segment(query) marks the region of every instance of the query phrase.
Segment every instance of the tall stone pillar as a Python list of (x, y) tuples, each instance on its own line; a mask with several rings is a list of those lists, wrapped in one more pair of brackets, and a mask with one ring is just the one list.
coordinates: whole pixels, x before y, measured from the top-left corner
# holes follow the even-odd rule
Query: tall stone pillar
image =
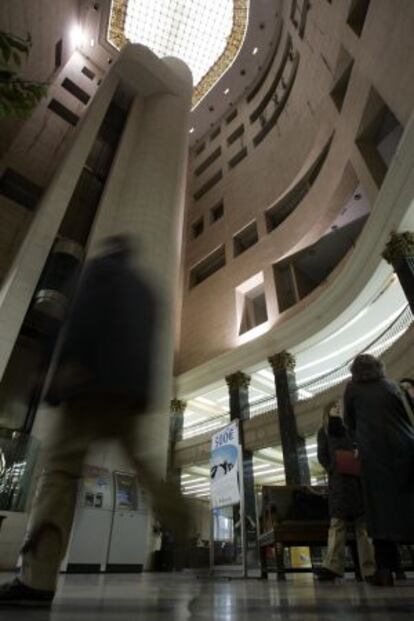
[(177, 399), (172, 399), (170, 403), (170, 422), (169, 445), (168, 468), (168, 478), (179, 486), (180, 483), (181, 469), (174, 467), (174, 454), (176, 443), (182, 439), (183, 435), (184, 414), (186, 407), (186, 401)]
[(225, 377), (225, 379), (229, 390), (230, 412), (230, 417), (231, 421), (236, 420), (245, 420), (249, 418), (249, 400), (248, 393), (250, 382), (250, 376), (240, 371), (238, 371), (233, 374)]
[(180, 441), (183, 437), (184, 415), (187, 403), (183, 400), (176, 399), (172, 399), (170, 403), (170, 411), (171, 415), (170, 422), (170, 440), (173, 445)]
[(274, 373), (278, 410), (279, 427), (284, 460), (286, 485), (305, 484), (310, 484), (310, 475), (305, 443), (304, 439), (298, 434), (293, 404), (296, 398), (296, 386), (294, 370), (296, 362), (294, 356), (288, 352), (283, 351), (268, 358)]
[(167, 471), (169, 436), (169, 419), (165, 414), (169, 409), (172, 393), (175, 328), (175, 313), (178, 303), (179, 264), (182, 232), (188, 148), (188, 124), (191, 105), (192, 81), (190, 70), (181, 60), (169, 58), (159, 59), (149, 49), (139, 45), (128, 45), (123, 50), (114, 68), (122, 84), (126, 85), (133, 96), (125, 128), (109, 175), (90, 238), (90, 251), (92, 255), (107, 235), (127, 233), (137, 240), (136, 267), (152, 287), (158, 302), (156, 321), (157, 339), (151, 412), (145, 424), (147, 453), (158, 475), (164, 477)]
[(414, 232), (410, 231), (406, 231), (401, 233), (392, 233), (389, 241), (386, 245), (385, 249), (382, 255), (386, 261), (392, 265), (406, 296), (412, 312), (414, 313)]
[[(253, 455), (251, 451), (245, 449), (244, 442), (243, 423), (239, 425), (240, 442), (242, 447), (243, 463), (243, 472), (245, 515), (247, 547), (248, 555), (256, 557), (257, 548), (256, 515), (256, 504), (254, 486)], [(235, 420), (244, 421), (250, 418), (248, 393), (250, 382), (250, 376), (240, 371), (238, 371), (233, 374), (225, 377), (229, 389), (230, 405), (230, 420)], [(234, 514), (235, 523), (239, 522), (239, 512), (237, 508)]]

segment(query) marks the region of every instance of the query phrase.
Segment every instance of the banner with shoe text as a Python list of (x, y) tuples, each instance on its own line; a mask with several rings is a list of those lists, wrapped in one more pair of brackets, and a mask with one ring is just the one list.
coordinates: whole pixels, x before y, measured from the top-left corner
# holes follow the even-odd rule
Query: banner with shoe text
[(211, 503), (212, 508), (224, 507), (234, 505), (240, 503), (240, 487), (239, 472), (241, 460), (240, 456), (241, 452), (241, 448), (239, 442), (239, 432), (238, 421), (234, 421), (229, 425), (212, 436), (210, 463)]

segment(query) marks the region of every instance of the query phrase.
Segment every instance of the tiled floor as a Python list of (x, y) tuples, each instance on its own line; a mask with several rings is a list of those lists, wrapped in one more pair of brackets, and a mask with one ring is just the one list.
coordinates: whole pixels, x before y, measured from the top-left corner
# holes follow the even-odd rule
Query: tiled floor
[(272, 579), (268, 581), (250, 580), (221, 580), (200, 579), (188, 574), (153, 574), (97, 576), (74, 575), (62, 577), (56, 599), (51, 610), (0, 610), (0, 621), (183, 621), (187, 620), (198, 621), (272, 621), (278, 619), (289, 621), (358, 621), (362, 620), (383, 621), (407, 621), (414, 619), (414, 578), (393, 588), (379, 589), (366, 585), (358, 585), (350, 579), (334, 586), (315, 584), (310, 576), (298, 576), (281, 585)]

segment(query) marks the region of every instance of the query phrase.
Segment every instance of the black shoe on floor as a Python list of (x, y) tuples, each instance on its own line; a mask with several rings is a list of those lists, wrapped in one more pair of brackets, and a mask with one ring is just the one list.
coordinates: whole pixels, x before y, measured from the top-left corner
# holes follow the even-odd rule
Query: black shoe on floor
[(331, 582), (338, 578), (342, 578), (342, 576), (324, 567), (322, 567), (316, 571), (316, 576), (318, 581), (323, 582)]
[(35, 607), (44, 606), (50, 606), (54, 596), (54, 592), (44, 590), (34, 589), (26, 585), (17, 578), (11, 582), (0, 585), (0, 607), (9, 606)]

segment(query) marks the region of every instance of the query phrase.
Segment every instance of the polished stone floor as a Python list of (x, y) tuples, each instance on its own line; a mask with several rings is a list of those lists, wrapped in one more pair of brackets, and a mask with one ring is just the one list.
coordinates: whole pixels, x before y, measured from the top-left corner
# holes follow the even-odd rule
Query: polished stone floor
[[(289, 621), (358, 621), (362, 620), (383, 621), (407, 621), (414, 619), (414, 577), (393, 588), (380, 589), (346, 580), (334, 586), (327, 584), (315, 584), (311, 576), (302, 575), (292, 577), (285, 583), (279, 584), (272, 577), (267, 581), (252, 580), (198, 579), (190, 574), (158, 574), (150, 573), (139, 575), (78, 575), (62, 576), (55, 602), (50, 610), (0, 610), (0, 621), (183, 621), (187, 620), (198, 621), (270, 621), (278, 619)], [(0, 574), (1, 581), (9, 576)]]

